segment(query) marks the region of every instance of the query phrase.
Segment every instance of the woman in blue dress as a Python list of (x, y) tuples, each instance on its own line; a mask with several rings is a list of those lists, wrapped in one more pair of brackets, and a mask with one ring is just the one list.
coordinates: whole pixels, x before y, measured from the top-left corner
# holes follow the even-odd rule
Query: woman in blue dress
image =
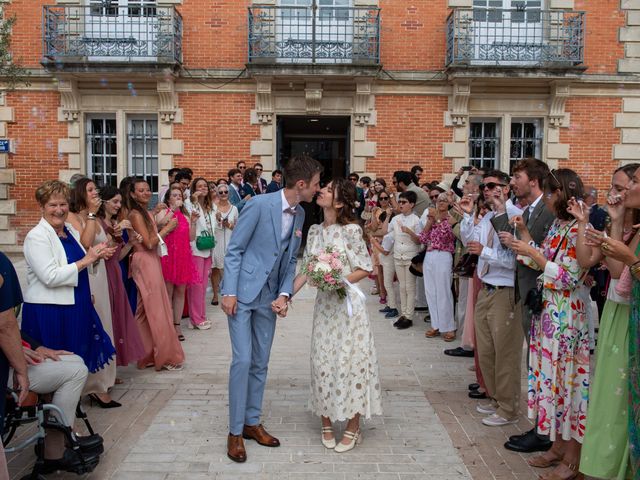
[(78, 232), (65, 222), (69, 211), (69, 189), (65, 183), (56, 180), (43, 183), (36, 191), (35, 196), (42, 209), (42, 219), (27, 235), (24, 244), (24, 254), (27, 265), (27, 285), (24, 295), (22, 330), (49, 348), (67, 350), (80, 356), (91, 373), (101, 369), (114, 358), (115, 349), (93, 306), (90, 289), (87, 269), (100, 259), (109, 258), (116, 250), (105, 243), (95, 245), (86, 252), (79, 242)]

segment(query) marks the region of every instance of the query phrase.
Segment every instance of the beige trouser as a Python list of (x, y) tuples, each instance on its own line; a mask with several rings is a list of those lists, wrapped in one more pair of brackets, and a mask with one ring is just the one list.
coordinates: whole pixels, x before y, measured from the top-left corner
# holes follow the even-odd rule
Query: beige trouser
[(38, 365), (30, 365), (27, 371), (31, 390), (39, 394), (54, 393), (51, 403), (59, 407), (64, 413), (67, 426), (73, 427), (75, 418), (75, 411), (88, 375), (88, 371), (82, 358), (76, 355), (60, 355), (60, 361), (55, 361), (48, 359)]
[(394, 283), (395, 271), (395, 264), (393, 256), (391, 254), (385, 255), (381, 253), (379, 256), (380, 264), (383, 270), (383, 279), (385, 288), (387, 292), (387, 306), (392, 309), (397, 309), (397, 301)]
[(416, 292), (416, 277), (408, 270), (411, 264), (411, 260), (401, 260), (395, 259), (395, 264), (396, 274), (399, 282), (400, 310), (400, 314), (410, 320), (413, 320), (413, 316), (415, 308)]
[(493, 400), (497, 403), (497, 414), (508, 420), (512, 420), (518, 416), (518, 407), (521, 389), (521, 380), (520, 376), (523, 339), (523, 332), (521, 323), (515, 318), (514, 310), (515, 306), (515, 297), (514, 288), (507, 287), (490, 291), (483, 286), (478, 296), (474, 317), (476, 338), (476, 345), (480, 367), (488, 391), (492, 393)]

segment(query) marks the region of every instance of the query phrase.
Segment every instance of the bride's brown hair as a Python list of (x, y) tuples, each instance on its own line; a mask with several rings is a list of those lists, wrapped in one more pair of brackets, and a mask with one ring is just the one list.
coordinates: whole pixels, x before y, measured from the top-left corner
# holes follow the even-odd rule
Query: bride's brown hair
[(342, 225), (356, 223), (356, 219), (355, 215), (357, 196), (357, 189), (353, 183), (344, 178), (337, 178), (332, 181), (332, 187), (334, 199), (334, 203), (342, 203), (342, 208), (336, 208), (337, 214), (336, 223)]

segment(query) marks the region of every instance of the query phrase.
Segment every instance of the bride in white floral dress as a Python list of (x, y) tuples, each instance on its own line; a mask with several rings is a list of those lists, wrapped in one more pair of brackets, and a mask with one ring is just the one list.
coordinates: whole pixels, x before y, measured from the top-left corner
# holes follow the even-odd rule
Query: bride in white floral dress
[[(336, 292), (317, 291), (314, 311), (311, 350), (311, 387), (310, 410), (322, 418), (322, 442), (325, 447), (332, 448), (337, 452), (345, 452), (352, 449), (361, 439), (359, 419), (362, 414), (367, 419), (374, 415), (381, 415), (381, 389), (379, 380), (377, 356), (364, 298), (352, 289), (347, 289), (351, 305), (351, 316), (345, 299), (340, 299)], [(336, 179), (321, 190), (316, 203), (324, 210), (324, 223), (310, 227), (304, 255), (306, 259), (321, 252), (328, 246), (341, 253), (347, 260), (344, 273), (347, 280), (354, 284), (368, 276), (373, 266), (362, 235), (361, 227), (354, 223), (353, 212), (356, 200), (356, 190), (352, 183), (342, 179)], [(349, 420), (342, 441), (336, 445), (331, 422)], [(298, 291), (306, 281), (306, 276), (300, 274), (295, 280), (294, 291)]]

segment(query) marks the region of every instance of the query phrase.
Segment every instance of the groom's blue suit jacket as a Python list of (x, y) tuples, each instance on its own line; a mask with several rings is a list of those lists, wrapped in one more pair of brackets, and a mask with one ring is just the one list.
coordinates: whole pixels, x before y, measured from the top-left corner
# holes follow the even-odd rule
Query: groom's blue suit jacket
[(279, 255), (282, 248), (282, 206), (281, 191), (255, 196), (244, 206), (230, 240), (224, 262), (224, 274), (221, 289), (221, 295), (236, 295), (239, 302), (247, 304), (254, 301), (264, 286), (271, 272), (277, 268), (279, 289), (277, 293), (284, 292), (292, 295), (298, 249), (301, 242), (301, 231), (304, 221), (304, 211), (301, 206), (297, 206), (287, 254), (283, 256)]

